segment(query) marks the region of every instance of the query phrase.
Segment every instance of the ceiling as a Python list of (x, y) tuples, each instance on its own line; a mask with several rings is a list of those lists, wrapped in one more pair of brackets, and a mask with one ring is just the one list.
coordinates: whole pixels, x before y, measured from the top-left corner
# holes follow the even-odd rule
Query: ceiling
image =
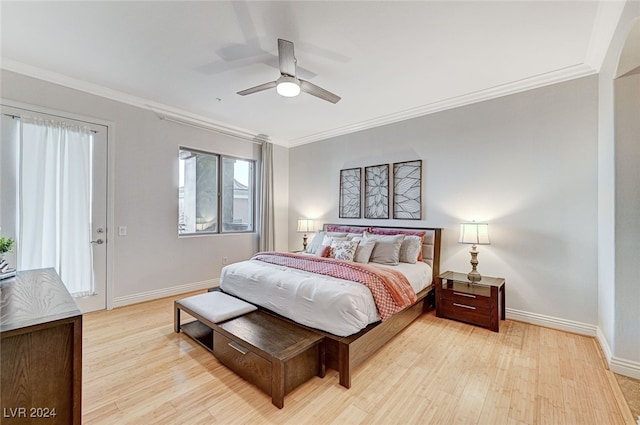
[[(384, 1), (200, 2), (15, 2), (1, 1), (1, 67), (155, 110), (167, 115), (248, 135), (267, 135), (278, 144), (294, 146), (469, 103), (598, 72), (619, 15), (607, 10), (609, 2), (581, 1), (512, 1), (484, 2)], [(277, 79), (277, 38), (293, 41), (301, 77), (343, 97), (336, 105), (306, 94), (293, 98), (280, 97), (274, 90), (239, 97), (237, 91)]]

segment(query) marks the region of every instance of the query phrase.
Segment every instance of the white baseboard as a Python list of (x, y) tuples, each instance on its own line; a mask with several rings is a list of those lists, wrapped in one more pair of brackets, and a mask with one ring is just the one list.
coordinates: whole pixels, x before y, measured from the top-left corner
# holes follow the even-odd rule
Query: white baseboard
[(637, 379), (640, 379), (640, 363), (616, 357), (612, 357), (609, 362), (610, 370), (618, 374)]
[(612, 354), (611, 349), (605, 336), (602, 332), (600, 328), (598, 326), (596, 338), (600, 345), (604, 354), (606, 362), (610, 365), (611, 364)]
[(607, 363), (611, 371), (631, 378), (640, 379), (640, 363), (633, 361), (613, 356), (611, 349), (603, 333), (597, 326), (539, 314), (507, 308), (506, 311), (507, 318), (523, 322), (579, 334), (595, 337), (602, 349)]
[(219, 278), (181, 285), (135, 294), (119, 297), (114, 297), (112, 305), (114, 308), (162, 298), (181, 294), (198, 290), (206, 289), (219, 286)]
[(640, 379), (640, 363), (633, 361), (613, 356), (611, 349), (604, 335), (598, 327), (597, 339), (603, 351), (610, 370), (618, 374), (637, 379)]
[(597, 333), (597, 326), (555, 317), (508, 308), (505, 309), (507, 318), (523, 322), (574, 333), (595, 337)]

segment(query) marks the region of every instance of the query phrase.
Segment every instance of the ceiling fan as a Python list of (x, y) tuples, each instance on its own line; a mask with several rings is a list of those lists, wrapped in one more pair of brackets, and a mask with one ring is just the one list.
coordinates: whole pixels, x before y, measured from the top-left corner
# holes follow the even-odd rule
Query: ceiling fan
[(279, 65), (281, 76), (275, 81), (270, 82), (237, 92), (238, 94), (243, 96), (274, 88), (281, 95), (287, 97), (295, 97), (301, 92), (307, 93), (332, 103), (336, 103), (342, 98), (308, 81), (297, 78), (296, 73), (296, 59), (294, 55), (294, 44), (288, 40), (278, 39), (278, 49)]

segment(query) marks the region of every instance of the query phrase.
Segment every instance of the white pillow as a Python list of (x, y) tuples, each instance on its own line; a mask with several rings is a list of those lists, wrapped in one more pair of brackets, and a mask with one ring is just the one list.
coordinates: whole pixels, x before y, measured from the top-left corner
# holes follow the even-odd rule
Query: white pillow
[(353, 261), (359, 241), (351, 241), (345, 240), (339, 241), (334, 239), (331, 243), (331, 248), (330, 257), (346, 261)]
[[(315, 253), (324, 240), (325, 235), (334, 236), (344, 237), (348, 234), (345, 232), (330, 232), (320, 231), (316, 233), (307, 246), (306, 252), (309, 253), (315, 254)], [(330, 245), (330, 243), (329, 243), (325, 245)]]
[(422, 248), (422, 238), (419, 236), (410, 235), (406, 235), (401, 245), (399, 255), (399, 261), (412, 264), (416, 263)]
[(369, 261), (375, 263), (391, 265), (399, 265), (400, 248), (405, 237), (406, 236), (401, 234), (397, 235), (376, 235), (366, 232), (365, 231), (363, 242), (366, 243), (369, 239), (375, 241), (375, 245), (371, 257)]
[(316, 233), (308, 244), (306, 250), (307, 253), (310, 253), (315, 254), (315, 253), (323, 240), (325, 232), (323, 231), (319, 231), (321, 232)]
[[(368, 263), (371, 257), (374, 248), (376, 243), (374, 240), (368, 240), (365, 242), (360, 238), (356, 239), (360, 242), (356, 250), (355, 256), (353, 261), (359, 263)], [(352, 240), (356, 240), (355, 238)]]
[(333, 240), (334, 241), (346, 241), (348, 237), (344, 236), (335, 236), (325, 235), (322, 241), (322, 244), (320, 245), (326, 245), (330, 246)]

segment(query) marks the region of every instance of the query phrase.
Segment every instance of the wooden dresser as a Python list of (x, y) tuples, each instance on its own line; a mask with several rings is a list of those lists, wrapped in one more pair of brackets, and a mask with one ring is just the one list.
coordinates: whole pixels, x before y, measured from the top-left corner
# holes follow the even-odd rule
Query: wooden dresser
[(0, 421), (3, 425), (18, 424), (55, 424), (68, 425), (81, 423), (82, 339), (82, 314), (53, 268), (19, 272), (15, 278), (0, 281)]

